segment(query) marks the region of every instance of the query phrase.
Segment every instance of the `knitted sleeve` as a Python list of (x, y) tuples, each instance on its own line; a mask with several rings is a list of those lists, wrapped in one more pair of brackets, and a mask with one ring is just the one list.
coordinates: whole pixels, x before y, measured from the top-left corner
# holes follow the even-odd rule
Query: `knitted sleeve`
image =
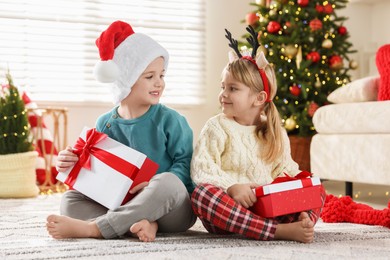
[(216, 120), (209, 120), (202, 130), (194, 150), (191, 165), (191, 176), (195, 184), (208, 183), (222, 188), (225, 190), (229, 187), (237, 182), (237, 180), (225, 172), (223, 170), (221, 166), (221, 156), (224, 151), (227, 136), (225, 132), (221, 127)]
[(295, 176), (296, 175), (300, 172), (299, 167), (299, 165), (292, 159), (289, 139), (287, 134), (286, 131), (283, 131), (284, 150), (279, 160), (276, 162), (272, 172), (272, 178), (274, 179), (277, 177), (285, 175), (283, 174), (285, 173), (291, 176)]

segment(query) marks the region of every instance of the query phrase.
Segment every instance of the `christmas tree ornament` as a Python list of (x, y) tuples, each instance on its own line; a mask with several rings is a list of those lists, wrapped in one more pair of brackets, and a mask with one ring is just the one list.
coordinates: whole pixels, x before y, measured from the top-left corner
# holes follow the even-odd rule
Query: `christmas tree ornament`
[(309, 0), (298, 0), (297, 2), (299, 6), (304, 7), (305, 7), (309, 4)]
[(296, 125), (296, 120), (294, 118), (290, 117), (286, 119), (284, 125), (284, 126), (287, 131), (291, 131), (295, 129), (297, 124)]
[(342, 68), (343, 66), (343, 62), (342, 58), (338, 55), (334, 55), (329, 58), (329, 64), (330, 68), (334, 70), (338, 70)]
[(259, 48), (260, 48), (260, 52), (261, 50), (264, 54), (265, 55), (269, 54), (268, 53), (267, 47), (266, 49), (262, 44)]
[(268, 21), (268, 18), (262, 15), (259, 15), (259, 22), (262, 23), (268, 23), (269, 19)]
[(309, 24), (309, 25), (311, 29), (311, 31), (314, 31), (321, 30), (323, 25), (321, 21), (322, 20), (317, 19), (319, 18), (314, 18), (316, 19), (311, 20)]
[(343, 36), (346, 35), (347, 32), (347, 28), (344, 26), (339, 26), (337, 30), (339, 34)]
[(320, 88), (322, 84), (321, 83), (318, 77), (317, 76), (316, 83), (315, 81), (314, 85), (316, 88)]
[(306, 59), (309, 60), (311, 60), (313, 63), (317, 63), (320, 59), (320, 55), (317, 51), (313, 51), (311, 52), (306, 55)]
[(261, 6), (265, 6), (266, 4), (266, 0), (256, 0), (256, 4), (257, 4)]
[(328, 39), (325, 39), (322, 43), (322, 47), (328, 49), (332, 48), (333, 44), (332, 40)]
[(311, 117), (313, 117), (314, 114), (319, 107), (319, 105), (313, 101), (312, 103), (311, 101), (308, 107), (308, 115)]
[(270, 5), (271, 0), (256, 0), (256, 4), (258, 4), (260, 6), (264, 6), (268, 8)]
[(292, 59), (297, 54), (298, 50), (293, 44), (288, 44), (283, 50), (285, 51), (283, 52), (288, 58)]
[(358, 62), (354, 60), (352, 60), (349, 62), (349, 66), (352, 70), (353, 68), (354, 70), (358, 68)]
[(296, 26), (290, 23), (292, 22), (287, 21), (283, 27), (285, 33), (288, 34), (292, 33), (294, 31), (295, 27)]
[(333, 8), (331, 4), (330, 3), (326, 4), (323, 8), (323, 12), (327, 14), (332, 14), (333, 12)]
[(301, 92), (301, 88), (296, 85), (293, 85), (292, 87), (291, 85), (289, 89), (291, 94), (295, 96), (299, 96)]
[(256, 13), (250, 12), (252, 13), (247, 13), (246, 17), (245, 18), (246, 24), (249, 25), (253, 26), (254, 25), (259, 21), (259, 18)]
[(324, 8), (323, 5), (317, 4), (315, 8), (318, 14), (319, 13), (320, 14), (324, 12)]
[(276, 16), (277, 12), (277, 10), (275, 7), (273, 10), (272, 8), (269, 12), (269, 16), (272, 17)]
[(296, 57), (296, 63), (297, 69), (300, 69), (300, 65), (302, 61), (302, 46), (300, 46), (299, 45), (298, 50)]
[(280, 29), (281, 27), (279, 23), (275, 21), (270, 21), (267, 26), (267, 30), (268, 32), (273, 34), (277, 33)]

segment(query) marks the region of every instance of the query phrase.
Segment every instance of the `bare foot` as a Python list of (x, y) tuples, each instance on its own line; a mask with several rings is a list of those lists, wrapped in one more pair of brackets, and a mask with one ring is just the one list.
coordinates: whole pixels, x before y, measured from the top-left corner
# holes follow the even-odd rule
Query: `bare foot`
[(83, 221), (65, 216), (54, 215), (50, 215), (47, 217), (47, 221), (46, 225), (48, 233), (55, 239), (72, 238), (103, 238), (97, 226), (94, 222)]
[(275, 239), (280, 240), (289, 240), (296, 241), (304, 243), (311, 243), (314, 238), (314, 223), (306, 212), (301, 212), (299, 218), (297, 222), (290, 223), (286, 223), (278, 224), (276, 230), (275, 235)]
[(139, 239), (140, 240), (144, 242), (151, 242), (155, 240), (156, 234), (158, 229), (158, 225), (157, 222), (148, 222), (150, 221), (144, 219), (134, 224), (130, 227), (130, 232), (137, 235)]

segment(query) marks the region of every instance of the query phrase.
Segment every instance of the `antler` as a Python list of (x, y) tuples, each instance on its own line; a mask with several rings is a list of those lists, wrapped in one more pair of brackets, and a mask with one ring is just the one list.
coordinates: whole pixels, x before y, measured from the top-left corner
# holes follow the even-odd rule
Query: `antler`
[(247, 26), (246, 29), (250, 34), (251, 35), (247, 38), (246, 39), (248, 42), (252, 47), (252, 54), (251, 56), (254, 60), (256, 57), (257, 50), (260, 45), (258, 41), (256, 32), (255, 31), (252, 26)]
[(238, 49), (238, 43), (236, 39), (235, 41), (234, 37), (233, 39), (231, 34), (226, 28), (225, 31), (226, 33), (225, 37), (229, 40), (230, 44), (229, 45), (236, 53), (239, 59), (240, 58), (242, 57), (242, 56)]

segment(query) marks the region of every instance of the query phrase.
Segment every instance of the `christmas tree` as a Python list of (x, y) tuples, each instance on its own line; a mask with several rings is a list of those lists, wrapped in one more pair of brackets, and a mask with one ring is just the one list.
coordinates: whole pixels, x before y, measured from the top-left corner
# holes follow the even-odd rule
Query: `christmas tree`
[[(349, 0), (280, 0), (276, 1), (266, 0), (258, 0), (251, 4), (257, 9), (246, 15), (245, 22), (253, 27), (258, 34), (259, 42), (268, 60), (274, 67), (276, 74), (278, 86), (278, 91), (274, 101), (282, 117), (283, 124), (290, 135), (310, 136), (316, 133), (311, 120), (314, 112), (320, 107), (327, 104), (327, 97), (333, 90), (350, 82), (349, 70), (358, 68), (356, 61), (349, 59), (348, 55), (355, 52), (352, 48), (352, 44), (348, 42), (349, 34), (343, 23), (347, 18), (338, 16), (335, 11), (345, 7)], [(242, 41), (239, 47), (244, 48), (248, 47), (246, 41)], [(243, 35), (244, 39), (250, 35)]]
[(1, 86), (0, 93), (0, 155), (26, 152), (33, 151), (33, 147), (29, 133), (30, 128), (24, 103), (20, 97), (18, 89), (14, 85), (9, 72), (7, 75), (8, 84), (4, 86)]

